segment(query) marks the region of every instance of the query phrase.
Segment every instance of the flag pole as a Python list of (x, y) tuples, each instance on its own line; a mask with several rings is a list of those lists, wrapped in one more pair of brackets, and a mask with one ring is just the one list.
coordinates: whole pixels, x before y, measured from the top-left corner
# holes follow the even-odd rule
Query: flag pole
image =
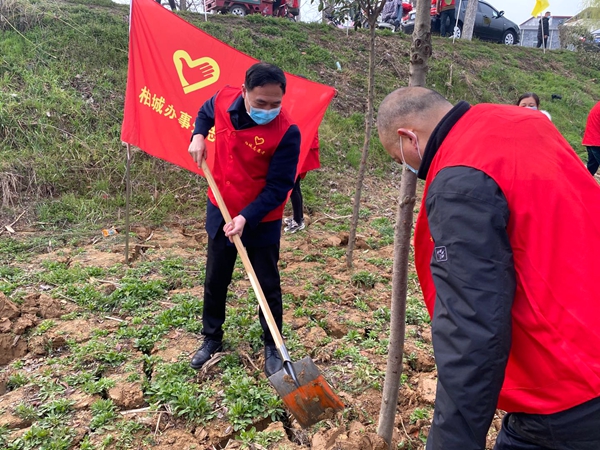
[(125, 221), (125, 264), (129, 266), (129, 241), (130, 219), (130, 207), (131, 185), (130, 173), (131, 151), (130, 143), (126, 143), (126, 175), (125, 179), (126, 183), (126, 198)]
[[(460, 0), (459, 5), (458, 14), (456, 14), (456, 17), (455, 26), (453, 29), (453, 43), (455, 43), (456, 37), (456, 28), (458, 28), (459, 17), (462, 6), (462, 0)], [(464, 24), (463, 22), (463, 26), (464, 28)]]
[(205, 21), (207, 21), (207, 1), (209, 0), (203, 0), (204, 11)]

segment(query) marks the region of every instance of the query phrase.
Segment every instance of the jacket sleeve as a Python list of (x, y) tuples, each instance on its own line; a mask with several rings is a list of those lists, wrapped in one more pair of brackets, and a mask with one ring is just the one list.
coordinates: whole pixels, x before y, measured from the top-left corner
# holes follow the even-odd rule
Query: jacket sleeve
[(254, 201), (244, 208), (240, 213), (247, 221), (247, 225), (252, 228), (256, 227), (265, 216), (270, 212), (286, 201), (288, 194), (295, 184), (296, 172), (300, 151), (300, 133), (299, 129), (296, 125), (292, 125), (285, 134), (274, 153), (269, 166), (266, 178), (266, 185)]
[(215, 115), (214, 106), (215, 96), (213, 96), (203, 104), (199, 111), (195, 121), (194, 132), (193, 130), (192, 136), (197, 134), (201, 134), (205, 137), (207, 136), (210, 129), (214, 126), (215, 122)]
[(509, 218), (508, 204), (498, 185), (482, 171), (460, 166), (443, 169), (430, 184), (426, 200), (426, 208), (431, 234), (435, 244), (431, 265), (436, 292), (436, 298), (432, 326), (433, 345), (438, 373), (437, 393), (432, 424), (426, 446), (427, 450), (484, 450), (486, 441), (486, 436), (496, 408), (511, 345), (511, 310), (516, 284), (512, 251), (506, 230)]

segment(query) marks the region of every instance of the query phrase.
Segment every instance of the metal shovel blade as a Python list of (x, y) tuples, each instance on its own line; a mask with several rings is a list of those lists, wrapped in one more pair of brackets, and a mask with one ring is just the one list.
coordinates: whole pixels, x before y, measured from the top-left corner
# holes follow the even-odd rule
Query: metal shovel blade
[(306, 428), (324, 419), (333, 418), (335, 412), (344, 409), (344, 405), (337, 395), (335, 394), (310, 357), (306, 357), (299, 361), (291, 363), (299, 384), (298, 386), (292, 377), (284, 368), (269, 377), (271, 383), (281, 397), (284, 403), (297, 420), (302, 428)]

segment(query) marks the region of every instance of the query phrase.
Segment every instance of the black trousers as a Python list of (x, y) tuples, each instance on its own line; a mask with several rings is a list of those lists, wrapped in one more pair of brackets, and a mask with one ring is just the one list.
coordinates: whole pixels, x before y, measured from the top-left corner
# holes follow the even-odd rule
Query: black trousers
[(542, 38), (538, 36), (537, 47), (538, 48), (542, 47), (542, 44), (547, 50), (548, 46), (548, 37), (544, 37), (542, 41)]
[[(226, 316), (226, 300), (228, 287), (231, 281), (237, 255), (237, 251), (235, 247), (224, 234), (221, 229), (213, 240), (209, 236), (205, 283), (204, 287), (203, 326), (202, 334), (208, 339), (222, 341), (223, 333), (222, 327)], [(281, 333), (282, 327), (282, 301), (280, 279), (278, 268), (279, 252), (279, 243), (271, 245), (259, 247), (247, 247), (247, 253), (279, 330)], [(264, 334), (264, 343), (271, 346), (274, 342), (261, 310), (259, 316)]]
[(298, 177), (295, 184), (293, 189), (290, 195), (290, 199), (292, 204), (293, 216), (294, 221), (299, 224), (303, 219), (303, 199), (301, 191), (300, 182), (302, 178)]
[[(452, 37), (454, 33), (454, 28), (456, 24), (455, 9), (449, 9), (441, 12), (440, 19), (440, 32), (442, 38), (447, 36)], [(446, 24), (448, 20), (449, 24)]]
[(596, 146), (587, 146), (588, 159), (587, 164), (587, 168), (592, 175), (595, 175), (600, 166), (600, 147)]
[(600, 397), (592, 400), (562, 412), (546, 415), (517, 413), (507, 414), (504, 418), (502, 427), (493, 450), (600, 450)]

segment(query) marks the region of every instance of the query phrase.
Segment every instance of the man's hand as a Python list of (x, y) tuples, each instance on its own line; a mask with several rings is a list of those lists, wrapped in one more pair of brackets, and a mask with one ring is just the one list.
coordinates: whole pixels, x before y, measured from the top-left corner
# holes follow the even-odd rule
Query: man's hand
[(194, 135), (190, 144), (188, 148), (188, 151), (192, 157), (195, 163), (200, 167), (203, 159), (205, 158), (206, 147), (205, 142), (205, 137), (201, 134)]
[(228, 237), (231, 242), (233, 242), (233, 235), (239, 235), (240, 237), (243, 232), (244, 227), (246, 223), (246, 219), (243, 216), (239, 215), (234, 217), (231, 222), (225, 224), (223, 228), (224, 233)]

